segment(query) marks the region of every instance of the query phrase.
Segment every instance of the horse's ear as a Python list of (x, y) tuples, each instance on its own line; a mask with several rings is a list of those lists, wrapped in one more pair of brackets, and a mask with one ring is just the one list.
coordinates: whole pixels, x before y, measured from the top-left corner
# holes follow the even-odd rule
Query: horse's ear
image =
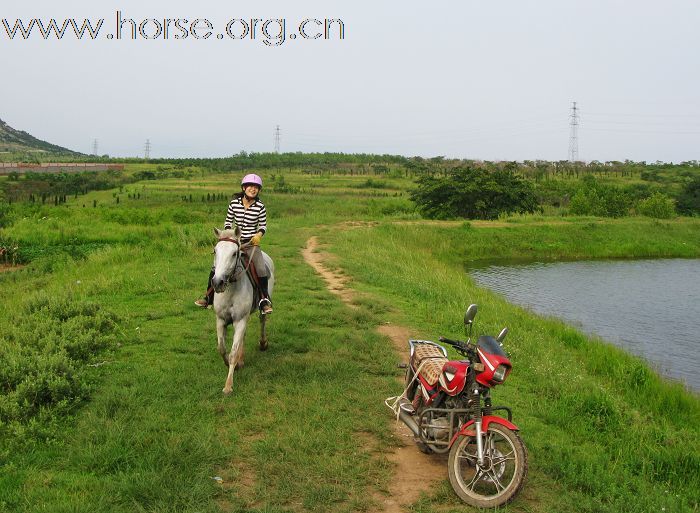
[(236, 238), (240, 238), (241, 232), (240, 228), (237, 225), (235, 228), (235, 236)]
[(214, 228), (214, 232), (217, 237), (219, 237), (221, 232), (215, 227)]

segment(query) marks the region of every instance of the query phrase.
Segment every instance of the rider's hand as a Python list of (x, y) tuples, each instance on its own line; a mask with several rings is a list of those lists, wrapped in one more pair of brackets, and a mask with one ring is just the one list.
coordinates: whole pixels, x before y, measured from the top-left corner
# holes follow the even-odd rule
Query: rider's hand
[(262, 238), (262, 234), (260, 233), (256, 233), (250, 240), (250, 244), (254, 246), (259, 246)]

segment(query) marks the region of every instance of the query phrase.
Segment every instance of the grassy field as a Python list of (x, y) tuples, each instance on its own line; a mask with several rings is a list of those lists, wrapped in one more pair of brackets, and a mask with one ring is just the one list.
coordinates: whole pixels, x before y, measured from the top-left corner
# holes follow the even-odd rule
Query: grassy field
[[(556, 259), (700, 256), (700, 220), (686, 219), (660, 222), (642, 218), (608, 221), (592, 218), (513, 218), (490, 223), (420, 222), (407, 198), (408, 179), (310, 175), (285, 170), (284, 193), (264, 191), (270, 221), (264, 249), (275, 259), (278, 275), (268, 353), (256, 351), (257, 321), (250, 322), (245, 368), (234, 376), (234, 393), (226, 398), (221, 393), (226, 371), (215, 348), (214, 314), (191, 305), (203, 290), (211, 259), (212, 227), (222, 226), (227, 200), (203, 201), (204, 197), (233, 193), (238, 175), (207, 175), (134, 183), (117, 190), (92, 192), (59, 206), (33, 206), (1, 236), (18, 244), (31, 263), (21, 270), (0, 273), (2, 385), (0, 413), (0, 511), (230, 512), (376, 511), (394, 471), (385, 454), (397, 444), (383, 399), (397, 393), (398, 357), (374, 328), (388, 320), (410, 327), (418, 337), (459, 336), (461, 315), (470, 302), (480, 303), (478, 331), (493, 332), (506, 324), (512, 329), (507, 343), (516, 369), (508, 384), (496, 390), (497, 399), (512, 406), (530, 452), (531, 472), (523, 494), (506, 509), (520, 512), (697, 511), (700, 498), (700, 400), (677, 385), (660, 380), (642, 361), (553, 320), (539, 318), (478, 287), (464, 274), (464, 264), (494, 258)], [(315, 234), (359, 293), (355, 310), (342, 305), (301, 257), (300, 249)], [(411, 507), (416, 512), (465, 511), (446, 482)], [(279, 183), (279, 172), (263, 172), (267, 184)]]

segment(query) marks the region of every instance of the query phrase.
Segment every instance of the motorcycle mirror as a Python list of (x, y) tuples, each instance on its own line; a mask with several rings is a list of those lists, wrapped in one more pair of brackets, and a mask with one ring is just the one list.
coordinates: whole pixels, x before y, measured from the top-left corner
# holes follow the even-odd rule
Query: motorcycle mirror
[(467, 309), (465, 314), (464, 321), (465, 325), (471, 325), (477, 313), (477, 305), (475, 304), (471, 304)]
[(504, 327), (496, 338), (496, 340), (500, 343), (502, 343), (509, 331), (507, 327)]

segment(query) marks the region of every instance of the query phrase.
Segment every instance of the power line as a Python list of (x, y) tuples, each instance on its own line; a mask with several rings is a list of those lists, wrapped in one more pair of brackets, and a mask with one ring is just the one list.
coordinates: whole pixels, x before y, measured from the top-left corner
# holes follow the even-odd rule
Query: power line
[(579, 120), (578, 113), (577, 104), (574, 100), (572, 108), (572, 112), (570, 116), (570, 127), (569, 150), (569, 162), (576, 162), (579, 160), (578, 149), (578, 130)]

